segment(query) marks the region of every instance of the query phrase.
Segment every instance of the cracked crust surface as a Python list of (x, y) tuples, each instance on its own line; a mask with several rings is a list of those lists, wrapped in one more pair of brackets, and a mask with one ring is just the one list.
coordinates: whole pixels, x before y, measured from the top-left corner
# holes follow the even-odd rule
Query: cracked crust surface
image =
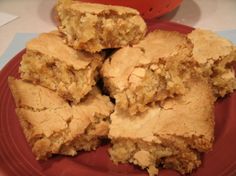
[(129, 162), (148, 169), (151, 174), (156, 174), (151, 172), (156, 165), (163, 164), (164, 167), (176, 169), (178, 171), (182, 173), (190, 173), (200, 165), (201, 161), (199, 156), (201, 152), (205, 152), (211, 149), (212, 147), (214, 136), (214, 118), (213, 114), (214, 102), (214, 97), (210, 85), (205, 81), (194, 80), (191, 83), (191, 88), (184, 95), (169, 100), (161, 106), (156, 105), (156, 106), (141, 114), (136, 117), (131, 117), (128, 113), (116, 108), (115, 112), (111, 115), (111, 122), (109, 136), (112, 140), (113, 146), (110, 150), (111, 159), (115, 162), (120, 162), (124, 163)]
[(197, 29), (187, 35), (191, 41), (193, 45), (192, 55), (193, 59), (197, 61), (201, 69), (200, 71), (204, 76), (209, 77), (214, 89), (215, 96), (220, 96), (222, 97), (229, 93), (232, 93), (236, 88), (236, 82), (235, 75), (232, 63), (236, 61), (236, 47), (229, 41), (224, 38), (219, 36), (211, 31), (199, 29)]
[(192, 68), (190, 56), (191, 52), (191, 45), (185, 36), (179, 33), (157, 30), (148, 34), (146, 38), (138, 44), (131, 47), (125, 47), (119, 50), (114, 54), (112, 55), (110, 59), (106, 60), (102, 68), (101, 73), (104, 78), (105, 85), (108, 89), (110, 93), (116, 100), (116, 104), (122, 109), (127, 109), (131, 115), (145, 111), (150, 103), (157, 101), (162, 101), (169, 97), (182, 94), (184, 93), (186, 87), (185, 83), (190, 76), (189, 67)]
[(13, 96), (16, 104), (16, 112), (18, 116), (26, 138), (31, 147), (33, 152), (37, 159), (45, 159), (49, 157), (53, 154), (75, 155), (79, 149), (87, 151), (95, 149), (100, 143), (100, 138), (108, 135), (109, 114), (113, 111), (113, 106), (108, 97), (102, 96), (97, 88), (94, 88), (86, 97), (84, 101), (76, 105), (70, 105), (63, 99), (54, 92), (43, 87), (10, 77), (8, 81)]
[(183, 94), (188, 86), (188, 80), (194, 75), (201, 75), (209, 80), (213, 88), (214, 93), (216, 97), (222, 97), (229, 93), (233, 92), (236, 88), (236, 81), (233, 67), (233, 63), (236, 59), (236, 47), (229, 41), (221, 37), (210, 31), (197, 29), (188, 35), (180, 34), (176, 32), (172, 32), (157, 30), (148, 34), (144, 40), (140, 41), (140, 43), (131, 47), (124, 47), (113, 54), (103, 65), (101, 72), (104, 78), (105, 85), (112, 97), (116, 98), (116, 103), (119, 108), (126, 110), (132, 115), (146, 111), (153, 102), (161, 102), (168, 98), (171, 98)]
[(66, 99), (77, 103), (91, 90), (93, 85), (95, 85), (95, 80), (97, 76), (97, 71), (102, 63), (102, 57), (98, 54), (91, 54), (84, 52), (75, 50), (66, 45), (63, 41), (59, 32), (55, 31), (50, 33), (45, 33), (27, 43), (26, 52), (23, 56), (21, 63), (20, 70), (21, 78), (25, 80), (30, 81), (36, 84), (39, 84), (52, 90), (55, 90), (61, 96)]
[(64, 34), (68, 44), (76, 49), (82, 49), (91, 52), (97, 52), (103, 49), (108, 48), (117, 48), (129, 45), (138, 43), (144, 36), (146, 32), (146, 25), (144, 21), (139, 14), (137, 10), (131, 8), (118, 6), (105, 5), (93, 3), (87, 3), (78, 1), (70, 0), (59, 0), (57, 6), (57, 11), (60, 24), (58, 29)]

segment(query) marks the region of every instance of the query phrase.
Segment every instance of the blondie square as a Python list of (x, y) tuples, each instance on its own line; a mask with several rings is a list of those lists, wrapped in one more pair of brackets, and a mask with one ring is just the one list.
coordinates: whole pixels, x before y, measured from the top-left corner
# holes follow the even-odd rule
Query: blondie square
[(57, 13), (59, 21), (59, 29), (64, 35), (66, 39), (68, 45), (69, 45), (76, 49), (82, 49), (91, 52), (98, 52), (103, 49), (110, 48), (117, 48), (138, 43), (144, 36), (146, 32), (147, 27), (144, 21), (137, 10), (131, 8), (118, 6), (106, 5), (99, 4), (93, 3), (87, 3), (74, 0), (59, 0), (57, 6)]
[(231, 42), (224, 38), (218, 35), (213, 32), (206, 30), (197, 29), (188, 35), (188, 37), (191, 41), (193, 45), (192, 57), (198, 64), (198, 71), (201, 72), (204, 77), (208, 77), (210, 82), (213, 86), (213, 91), (217, 97), (222, 97), (229, 93), (232, 93), (236, 89), (236, 85), (235, 72), (232, 63), (236, 61), (236, 48)]
[(213, 107), (214, 109), (214, 98), (211, 87), (207, 81), (200, 81), (200, 79), (195, 79), (191, 84), (191, 88), (184, 95), (170, 99), (161, 106), (156, 105), (145, 112), (137, 116), (138, 117), (131, 116), (126, 112), (121, 110), (116, 107), (115, 111), (111, 116), (111, 122), (109, 136), (113, 145), (109, 151), (111, 159), (116, 163), (132, 163), (139, 166), (144, 169), (147, 169), (150, 175), (156, 175), (159, 167), (169, 168), (177, 170), (182, 174), (190, 173), (195, 169), (199, 167), (201, 163), (201, 154), (210, 150), (211, 150), (213, 142), (214, 124)]
[(18, 116), (19, 120), (27, 141), (32, 148), (32, 152), (36, 157), (36, 159), (46, 159), (53, 154), (60, 154), (73, 156), (77, 154), (77, 151), (82, 150), (89, 151), (94, 149), (99, 146), (101, 139), (107, 136), (109, 128), (109, 116), (113, 110), (113, 106), (108, 97), (102, 96), (97, 88), (95, 88), (87, 95), (83, 101), (76, 105), (70, 105), (63, 99), (54, 92), (46, 88), (26, 82), (22, 80), (19, 80), (9, 77), (9, 85), (16, 104), (16, 113)]
[(194, 64), (192, 64), (191, 53), (191, 44), (185, 35), (179, 33), (160, 30), (157, 30), (148, 34), (147, 37), (138, 44), (131, 47), (130, 46), (122, 48), (113, 54), (110, 58), (106, 60), (101, 70), (105, 85), (111, 96), (115, 98), (117, 107), (127, 111), (132, 115), (145, 111), (154, 102), (159, 101), (163, 101), (168, 98), (183, 94), (186, 88), (186, 83), (191, 75), (190, 70), (194, 68)]
[(38, 37), (32, 40), (27, 43), (26, 52), (23, 56), (19, 70), (20, 70), (21, 79), (25, 80), (30, 81), (35, 84), (38, 84), (55, 91), (62, 97), (67, 100), (73, 101), (74, 103), (78, 103), (88, 92), (92, 90), (92, 86), (96, 85), (96, 78), (98, 74), (98, 70), (101, 66), (102, 62), (102, 57), (98, 54), (92, 54), (81, 51), (78, 51), (71, 48), (64, 43), (59, 32), (55, 31), (56, 32), (46, 33), (42, 34)]

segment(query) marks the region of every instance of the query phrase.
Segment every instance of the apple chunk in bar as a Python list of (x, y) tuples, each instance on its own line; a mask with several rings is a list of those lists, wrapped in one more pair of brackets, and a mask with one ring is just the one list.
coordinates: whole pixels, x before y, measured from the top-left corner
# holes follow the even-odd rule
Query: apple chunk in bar
[(97, 88), (95, 88), (87, 95), (83, 101), (76, 105), (70, 105), (63, 99), (54, 92), (46, 88), (13, 78), (9, 77), (8, 82), (16, 104), (16, 112), (27, 141), (32, 148), (32, 151), (38, 160), (42, 159), (46, 159), (50, 157), (54, 154), (59, 154), (73, 156), (77, 154), (77, 151), (83, 150), (88, 151), (96, 149), (100, 144), (102, 138), (106, 138), (109, 130), (109, 117), (113, 109), (113, 104), (110, 102), (109, 97), (103, 96), (101, 94)]

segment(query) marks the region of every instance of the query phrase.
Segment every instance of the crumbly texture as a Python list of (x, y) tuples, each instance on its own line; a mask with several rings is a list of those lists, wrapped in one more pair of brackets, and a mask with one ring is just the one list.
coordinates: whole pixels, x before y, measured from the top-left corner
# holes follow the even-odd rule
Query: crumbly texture
[(138, 44), (131, 47), (125, 47), (119, 50), (108, 59), (105, 62), (102, 68), (101, 73), (103, 76), (106, 88), (109, 90), (111, 96), (115, 98), (117, 107), (127, 111), (132, 115), (142, 112), (148, 109), (149, 105), (157, 101), (163, 101), (167, 98), (183, 94), (186, 88), (186, 82), (191, 76), (190, 70), (194, 68), (194, 64), (191, 59), (191, 50), (192, 46), (187, 37), (182, 34), (175, 32), (156, 30), (155, 32), (149, 33), (145, 39)]
[(16, 112), (25, 135), (26, 139), (32, 148), (32, 151), (36, 157), (36, 159), (46, 159), (53, 154), (60, 154), (73, 156), (76, 155), (78, 150), (83, 150), (87, 151), (94, 150), (100, 144), (101, 138), (106, 137), (108, 133), (109, 116), (113, 110), (113, 106), (108, 97), (102, 96), (97, 88), (93, 89), (80, 104), (74, 105), (70, 105), (63, 99), (54, 92), (43, 87), (10, 77), (8, 80), (10, 88), (16, 104)]
[(214, 96), (210, 86), (206, 80), (196, 79), (191, 82), (191, 88), (184, 95), (168, 100), (161, 106), (156, 105), (156, 106), (141, 114), (136, 117), (132, 117), (126, 112), (116, 108), (115, 112), (111, 116), (111, 122), (109, 136), (111, 138), (113, 146), (109, 151), (111, 158), (115, 163), (132, 163), (139, 166), (144, 169), (147, 169), (150, 175), (156, 175), (158, 171), (158, 167), (170, 168), (178, 171), (183, 174), (190, 173), (195, 169), (200, 166), (201, 162), (200, 153), (206, 152), (212, 148), (214, 136), (214, 118), (213, 114), (214, 102)]
[(59, 32), (55, 31), (50, 33), (45, 33), (27, 43), (26, 52), (23, 56), (19, 70), (22, 79), (33, 82), (34, 84), (38, 84), (55, 91), (62, 97), (67, 100), (73, 101), (74, 103), (78, 103), (88, 92), (92, 90), (92, 86), (96, 85), (96, 79), (98, 74), (98, 70), (101, 66), (102, 62), (102, 56), (98, 54), (92, 54), (80, 51), (75, 50), (66, 45), (63, 41)]
[(59, 20), (59, 29), (65, 36), (68, 45), (69, 45), (76, 49), (82, 49), (91, 52), (97, 52), (103, 49), (108, 48), (117, 48), (138, 43), (144, 36), (146, 32), (147, 27), (144, 21), (137, 10), (130, 8), (126, 7), (106, 5), (91, 3), (86, 3), (78, 1), (72, 0), (59, 0), (57, 6), (57, 13)]
[(233, 67), (233, 63), (236, 59), (236, 47), (229, 41), (219, 36), (212, 32), (204, 30), (196, 29), (187, 36), (176, 32), (172, 32), (157, 30), (147, 35), (147, 37), (138, 44), (131, 47), (124, 47), (113, 54), (103, 65), (101, 72), (104, 78), (105, 85), (111, 95), (116, 101), (116, 105), (120, 108), (127, 111), (132, 115), (145, 111), (155, 102), (161, 102), (173, 97), (183, 94), (188, 86), (188, 80), (194, 75), (200, 75), (205, 78), (207, 78), (212, 86), (216, 98), (225, 96), (227, 94), (233, 92), (236, 88), (236, 81)]
[(232, 63), (236, 60), (236, 47), (229, 41), (224, 38), (219, 36), (211, 31), (205, 30), (197, 29), (187, 35), (191, 41), (193, 45), (193, 49), (192, 54), (193, 59), (199, 63), (199, 67), (198, 71), (202, 73), (202, 75), (209, 78), (209, 80), (213, 86), (215, 95), (222, 97), (229, 93), (232, 93), (236, 88), (236, 83), (235, 74)]

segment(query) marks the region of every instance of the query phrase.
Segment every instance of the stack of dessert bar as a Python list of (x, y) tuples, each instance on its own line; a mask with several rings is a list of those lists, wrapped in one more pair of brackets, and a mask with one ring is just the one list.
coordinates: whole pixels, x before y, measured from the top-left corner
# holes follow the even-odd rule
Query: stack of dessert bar
[[(70, 155), (75, 156), (79, 150), (89, 151), (96, 149), (100, 144), (102, 138), (109, 138), (112, 144), (109, 152), (111, 160), (115, 163), (131, 163), (147, 170), (150, 175), (157, 175), (159, 167), (175, 169), (183, 174), (190, 173), (201, 165), (201, 154), (212, 149), (214, 138), (214, 103), (218, 97), (223, 97), (236, 89), (236, 80), (232, 64), (236, 59), (236, 47), (229, 41), (210, 31), (197, 29), (187, 35), (163, 30), (156, 30), (147, 34), (147, 26), (137, 10), (126, 7), (86, 3), (75, 0), (58, 0), (57, 7), (58, 30), (41, 34), (36, 38), (28, 42), (20, 67), (20, 79), (9, 77), (9, 85), (16, 103), (16, 111), (27, 141), (37, 159), (46, 159), (54, 154)], [(103, 80), (104, 85), (97, 84), (98, 80)], [(109, 95), (103, 95), (104, 88)], [(109, 99), (114, 98), (114, 105)]]
[(100, 77), (100, 71), (106, 55), (102, 49), (109, 48), (117, 48), (136, 43), (143, 38), (146, 32), (146, 25), (144, 21), (136, 10), (129, 8), (102, 5), (98, 4), (81, 3), (77, 1), (70, 1), (64, 0), (58, 2), (57, 6), (58, 18), (60, 22), (59, 30), (41, 34), (36, 38), (28, 42), (26, 48), (26, 53), (23, 55), (19, 70), (20, 74), (20, 80), (9, 76), (9, 86), (15, 100), (17, 114), (27, 140), (31, 147), (36, 159), (46, 159), (54, 154), (61, 154), (75, 156), (79, 150), (89, 151), (96, 149), (103, 138), (107, 138), (109, 130), (110, 120), (110, 115), (114, 110), (114, 106), (109, 97), (102, 94), (100, 89), (96, 84)]

